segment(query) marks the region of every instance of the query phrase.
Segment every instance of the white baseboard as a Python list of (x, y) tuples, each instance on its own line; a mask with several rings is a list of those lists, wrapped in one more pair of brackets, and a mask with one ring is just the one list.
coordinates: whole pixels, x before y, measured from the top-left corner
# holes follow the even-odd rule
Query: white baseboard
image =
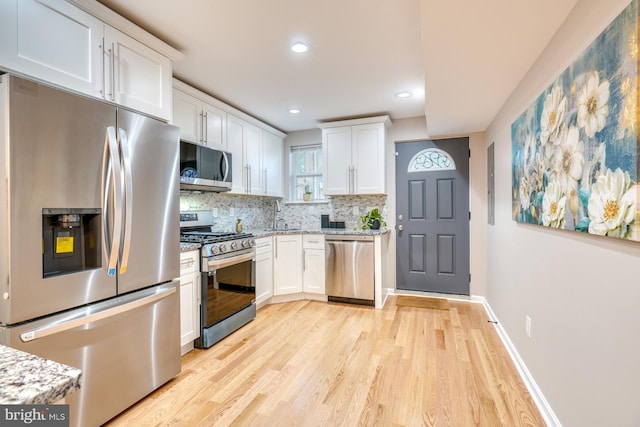
[(520, 356), (517, 350), (491, 308), (486, 298), (475, 296), (471, 298), (478, 302), (483, 304), (484, 309), (496, 328), (498, 334), (509, 354), (532, 398), (539, 410), (541, 415), (548, 427), (562, 427), (561, 423), (553, 411), (550, 405), (537, 385), (533, 377)]

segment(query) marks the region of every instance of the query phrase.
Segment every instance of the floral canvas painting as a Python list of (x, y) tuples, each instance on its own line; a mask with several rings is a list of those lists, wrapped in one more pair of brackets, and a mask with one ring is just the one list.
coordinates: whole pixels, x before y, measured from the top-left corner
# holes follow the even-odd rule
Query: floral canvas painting
[(640, 188), (638, 184), (640, 167), (637, 106), (638, 100), (638, 0), (634, 0), (593, 42), (538, 98), (512, 125), (512, 185), (513, 217), (516, 221), (622, 239), (640, 241), (640, 215), (639, 210)]

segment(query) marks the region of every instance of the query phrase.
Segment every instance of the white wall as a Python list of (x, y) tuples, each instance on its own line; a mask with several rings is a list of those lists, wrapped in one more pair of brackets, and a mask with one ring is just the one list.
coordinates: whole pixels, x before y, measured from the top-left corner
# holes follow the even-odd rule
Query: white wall
[[(511, 124), (628, 4), (630, 0), (581, 0), (497, 116), (486, 133), (486, 146), (495, 141), (496, 187), (496, 225), (487, 227), (488, 276), (486, 298), (563, 426), (640, 426), (640, 307), (640, 244), (516, 223), (511, 218)], [(532, 318), (531, 339), (524, 334), (526, 314)]]

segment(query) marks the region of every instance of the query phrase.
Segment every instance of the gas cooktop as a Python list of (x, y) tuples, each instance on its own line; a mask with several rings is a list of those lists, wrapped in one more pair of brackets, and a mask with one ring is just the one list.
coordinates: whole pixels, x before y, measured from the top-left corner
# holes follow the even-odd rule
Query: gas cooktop
[(248, 239), (253, 238), (253, 234), (248, 233), (218, 232), (206, 231), (193, 231), (189, 232), (181, 232), (180, 241), (187, 243), (197, 243), (206, 244), (232, 241), (230, 240)]

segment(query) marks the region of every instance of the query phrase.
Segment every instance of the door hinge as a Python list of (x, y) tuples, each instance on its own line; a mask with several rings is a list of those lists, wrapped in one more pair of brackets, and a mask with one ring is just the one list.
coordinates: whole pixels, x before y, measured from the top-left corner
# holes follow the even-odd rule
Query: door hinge
[(471, 220), (471, 213), (469, 210), (469, 220)]
[(471, 284), (471, 274), (469, 274), (469, 281)]
[(471, 151), (469, 148), (468, 153), (470, 159), (471, 157)]

